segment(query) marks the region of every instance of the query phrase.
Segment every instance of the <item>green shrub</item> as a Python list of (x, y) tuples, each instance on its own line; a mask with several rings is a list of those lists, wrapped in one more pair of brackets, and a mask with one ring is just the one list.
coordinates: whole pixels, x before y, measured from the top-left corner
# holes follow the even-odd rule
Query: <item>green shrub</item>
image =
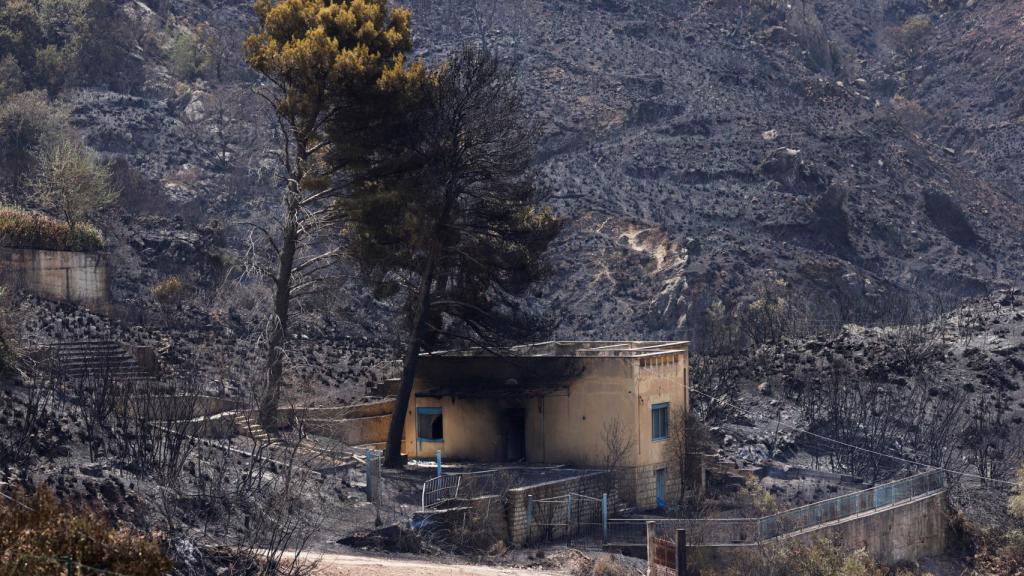
[(46, 89), (49, 95), (56, 96), (63, 88), (73, 73), (77, 64), (77, 53), (72, 47), (61, 47), (51, 44), (37, 50), (35, 58), (35, 77), (36, 85)]
[(172, 74), (180, 80), (187, 82), (199, 79), (210, 66), (210, 52), (202, 35), (187, 29), (183, 29), (175, 37), (167, 53), (169, 67)]
[(110, 169), (101, 160), (98, 154), (76, 137), (64, 137), (44, 149), (38, 162), (34, 177), (30, 183), (34, 198), (39, 205), (62, 217), (72, 229), (85, 222), (115, 201), (119, 195), (112, 182)]
[(78, 85), (103, 86), (113, 90), (130, 91), (143, 84), (144, 78), (142, 63), (131, 56), (126, 40), (138, 34), (121, 10), (122, 3), (115, 0), (3, 0), (0, 4), (0, 54), (11, 55), (22, 71), (24, 85), (29, 88), (45, 88), (55, 95), (67, 84)]
[(67, 223), (42, 214), (23, 210), (18, 208), (0, 206), (0, 247), (88, 252), (101, 250), (104, 244), (102, 235), (98, 229), (89, 225), (79, 225), (73, 228)]
[(1024, 531), (1016, 530), (1007, 532), (994, 530), (981, 534), (979, 550), (975, 557), (975, 574), (989, 576), (1018, 576), (1024, 573)]
[(63, 109), (51, 105), (45, 93), (41, 91), (19, 93), (0, 104), (0, 175), (0, 179), (5, 179), (8, 187), (15, 187), (35, 166), (35, 157), (33, 151), (61, 138), (70, 131), (68, 115)]
[(0, 102), (2, 102), (14, 94), (20, 92), (24, 89), (24, 80), (23, 73), (19, 64), (12, 54), (7, 54), (0, 58)]
[(49, 576), (65, 573), (68, 558), (77, 568), (76, 574), (90, 574), (105, 570), (128, 576), (161, 576), (171, 569), (170, 563), (161, 550), (160, 541), (154, 536), (141, 534), (124, 528), (114, 529), (96, 512), (86, 509), (77, 510), (62, 506), (50, 492), (40, 491), (26, 506), (24, 497), (18, 497), (20, 504), (4, 500), (0, 504), (0, 576)]

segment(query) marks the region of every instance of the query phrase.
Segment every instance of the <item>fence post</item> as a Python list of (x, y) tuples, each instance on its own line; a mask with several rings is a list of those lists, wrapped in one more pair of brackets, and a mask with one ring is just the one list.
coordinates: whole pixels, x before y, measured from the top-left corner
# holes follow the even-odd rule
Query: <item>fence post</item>
[(573, 506), (572, 507), (573, 501), (572, 494), (570, 491), (567, 496), (567, 510), (566, 537), (570, 536), (572, 533), (573, 516), (572, 512)]
[(439, 479), (442, 475), (442, 451), (437, 449), (435, 454), (436, 466), (436, 475)]
[(656, 552), (653, 545), (653, 541), (655, 528), (655, 521), (646, 521), (646, 527), (647, 561), (648, 568), (647, 575), (649, 576), (653, 576), (658, 573), (656, 566)]
[(602, 543), (607, 544), (609, 539), (608, 528), (608, 496), (606, 492), (602, 496)]
[(372, 449), (367, 449), (365, 453), (366, 471), (366, 488), (368, 500), (370, 503), (374, 502), (374, 475), (373, 471), (374, 465), (374, 454)]
[(677, 576), (688, 576), (686, 543), (686, 529), (676, 529), (676, 570)]
[(533, 495), (529, 494), (527, 497), (526, 527), (526, 533), (525, 538), (528, 542), (530, 540), (533, 512)]
[(74, 562), (73, 558), (69, 557), (65, 557), (64, 560), (66, 571), (67, 576), (75, 576)]

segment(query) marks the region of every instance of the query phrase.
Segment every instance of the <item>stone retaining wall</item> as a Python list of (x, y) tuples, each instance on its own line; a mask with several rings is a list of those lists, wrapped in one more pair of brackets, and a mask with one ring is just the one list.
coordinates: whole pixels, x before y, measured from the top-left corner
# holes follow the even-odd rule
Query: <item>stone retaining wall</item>
[(613, 477), (611, 473), (603, 471), (597, 471), (559, 480), (509, 490), (506, 508), (507, 520), (510, 542), (521, 545), (529, 542), (531, 536), (528, 531), (527, 520), (528, 502), (531, 496), (535, 500), (541, 500), (561, 497), (571, 492), (588, 496), (592, 498), (601, 498), (602, 494), (609, 493), (609, 508), (614, 508), (617, 504)]
[[(785, 538), (811, 544), (824, 537), (831, 538), (849, 550), (864, 549), (878, 562), (888, 565), (917, 561), (924, 558), (938, 556), (945, 552), (949, 536), (949, 518), (946, 493), (942, 491), (915, 499), (902, 504), (831, 523), (820, 525)], [(694, 546), (691, 556), (694, 566), (723, 567), (745, 553), (764, 553), (758, 549), (758, 544)]]
[(102, 254), (43, 250), (0, 248), (0, 275), (3, 281), (14, 288), (24, 290), (48, 299), (71, 302), (85, 306), (97, 312), (108, 313), (110, 308), (110, 283), (106, 259)]

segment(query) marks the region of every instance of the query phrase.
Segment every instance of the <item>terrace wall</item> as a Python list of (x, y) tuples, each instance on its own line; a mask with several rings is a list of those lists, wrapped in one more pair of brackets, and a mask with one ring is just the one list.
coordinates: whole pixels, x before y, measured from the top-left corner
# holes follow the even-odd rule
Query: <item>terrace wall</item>
[(609, 508), (614, 509), (617, 504), (617, 498), (614, 491), (614, 479), (609, 472), (599, 471), (564, 479), (509, 490), (506, 508), (507, 523), (510, 541), (518, 546), (530, 542), (528, 522), (528, 503), (531, 496), (535, 501), (564, 496), (569, 493), (580, 494), (599, 499), (603, 493), (609, 492)]
[[(831, 538), (848, 549), (864, 549), (878, 562), (889, 565), (915, 561), (944, 554), (949, 536), (949, 519), (945, 491), (914, 499), (895, 506), (837, 521), (816, 526), (785, 537), (810, 544), (823, 537)], [(757, 552), (757, 544), (694, 546), (692, 556), (695, 566), (724, 566), (745, 551)]]
[(16, 289), (22, 289), (48, 299), (71, 302), (88, 307), (98, 312), (108, 313), (110, 305), (110, 284), (107, 263), (103, 255), (96, 253), (73, 252), (27, 249), (0, 248), (0, 275), (5, 283)]

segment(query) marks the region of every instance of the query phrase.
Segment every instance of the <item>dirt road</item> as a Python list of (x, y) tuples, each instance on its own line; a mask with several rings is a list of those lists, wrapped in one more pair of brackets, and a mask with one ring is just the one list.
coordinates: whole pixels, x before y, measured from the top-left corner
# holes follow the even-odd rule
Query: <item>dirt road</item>
[(416, 560), (337, 554), (324, 554), (321, 559), (317, 576), (388, 576), (392, 575), (409, 576), (535, 576), (554, 575), (565, 576), (563, 572), (457, 564), (434, 563), (427, 560)]

